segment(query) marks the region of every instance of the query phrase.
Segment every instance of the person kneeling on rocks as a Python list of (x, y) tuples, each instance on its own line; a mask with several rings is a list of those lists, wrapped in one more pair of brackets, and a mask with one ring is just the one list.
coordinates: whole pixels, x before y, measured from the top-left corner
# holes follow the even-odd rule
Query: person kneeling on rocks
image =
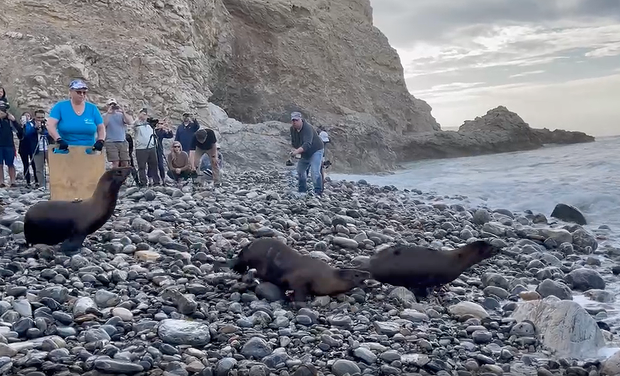
[(178, 141), (174, 141), (172, 145), (172, 151), (167, 155), (168, 167), (167, 175), (179, 185), (181, 180), (185, 180), (189, 178), (194, 178), (198, 176), (191, 168), (189, 157), (186, 152), (182, 150), (182, 144)]
[(298, 191), (304, 194), (307, 190), (307, 169), (309, 167), (316, 194), (321, 195), (323, 191), (322, 177), (321, 170), (323, 160), (324, 144), (311, 124), (304, 120), (300, 112), (292, 112), (291, 117), (292, 125), (290, 129), (292, 147), (296, 148), (290, 154), (292, 158), (299, 154), (302, 157), (297, 161)]
[[(206, 154), (204, 154), (201, 159), (200, 164), (200, 171), (204, 173), (207, 176), (212, 178), (213, 174), (211, 166), (211, 157)], [(217, 154), (217, 166), (218, 170), (221, 174), (223, 166), (223, 158), (222, 154), (220, 150), (220, 146), (216, 144)]]

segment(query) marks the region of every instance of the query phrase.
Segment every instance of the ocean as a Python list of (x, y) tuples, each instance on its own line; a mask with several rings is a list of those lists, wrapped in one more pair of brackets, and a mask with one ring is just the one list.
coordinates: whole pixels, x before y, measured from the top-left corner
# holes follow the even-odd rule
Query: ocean
[[(620, 248), (620, 136), (598, 138), (591, 143), (568, 145), (549, 145), (537, 150), (448, 159), (418, 161), (406, 164), (403, 169), (388, 175), (354, 175), (330, 173), (329, 177), (334, 180), (356, 181), (363, 179), (374, 185), (392, 185), (400, 189), (416, 189), (436, 196), (436, 200), (448, 203), (459, 203), (467, 207), (485, 207), (491, 209), (507, 209), (517, 213), (527, 210), (546, 215), (549, 220), (556, 203), (572, 204), (583, 213), (588, 223), (584, 228), (599, 235), (599, 250), (609, 247)], [(605, 309), (607, 318), (600, 320), (609, 324), (613, 333), (620, 333), (620, 279), (608, 271), (614, 263), (603, 255), (595, 254), (602, 262), (602, 269), (598, 269), (606, 282), (606, 290), (612, 292), (616, 299), (613, 303), (598, 303), (574, 291), (573, 299), (591, 312)], [(617, 350), (618, 344), (612, 344), (604, 352), (608, 357)], [(608, 225), (609, 230), (599, 228)]]

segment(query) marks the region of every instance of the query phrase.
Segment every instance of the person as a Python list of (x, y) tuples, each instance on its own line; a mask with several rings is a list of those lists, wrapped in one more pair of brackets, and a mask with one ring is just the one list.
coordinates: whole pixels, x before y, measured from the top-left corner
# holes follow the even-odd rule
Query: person
[(148, 175), (152, 180), (154, 185), (160, 185), (160, 179), (157, 170), (156, 139), (154, 128), (148, 123), (148, 109), (142, 108), (139, 113), (138, 118), (134, 123), (134, 144), (138, 168), (139, 186), (148, 186), (149, 180), (145, 171), (148, 164)]
[(322, 127), (318, 127), (319, 132), (319, 136), (323, 142), (324, 144), (323, 167), (328, 168), (331, 163), (327, 158), (327, 144), (331, 143), (330, 142), (330, 139), (328, 134), (323, 125)]
[(174, 141), (170, 152), (167, 157), (168, 167), (168, 176), (179, 185), (181, 184), (181, 179), (187, 179), (191, 177), (196, 177), (196, 173), (192, 171), (190, 162), (188, 154), (182, 150), (182, 144), (178, 141)]
[(31, 182), (31, 177), (30, 168), (31, 166), (34, 177), (35, 186), (40, 185), (37, 175), (36, 166), (34, 160), (34, 154), (37, 147), (39, 137), (31, 116), (29, 112), (24, 112), (20, 118), (23, 131), (21, 139), (19, 140), (18, 153), (23, 165), (24, 178), (26, 181), (26, 186), (30, 188)]
[(107, 160), (112, 163), (112, 168), (120, 167), (124, 167), (129, 165), (130, 160), (128, 143), (126, 139), (127, 125), (133, 124), (134, 122), (130, 114), (126, 113), (119, 105), (115, 98), (110, 98), (107, 103), (108, 109), (103, 118), (106, 129), (106, 134), (105, 145)]
[[(206, 176), (213, 177), (213, 172), (211, 166), (211, 159), (209, 155), (203, 154), (200, 161), (200, 169)], [(220, 174), (222, 170), (223, 164), (223, 158), (222, 154), (220, 150), (220, 146), (216, 143), (217, 155), (217, 167)]]
[(190, 148), (194, 138), (194, 134), (199, 130), (199, 124), (195, 118), (191, 119), (190, 114), (185, 112), (183, 115), (183, 123), (178, 126), (176, 132), (174, 141), (179, 141), (182, 146), (182, 150), (189, 154), (190, 152)]
[(301, 194), (307, 192), (307, 170), (309, 166), (314, 187), (314, 191), (317, 195), (321, 195), (323, 190), (322, 165), (324, 146), (323, 142), (312, 125), (303, 119), (300, 112), (291, 112), (291, 119), (292, 125), (290, 129), (291, 143), (294, 149), (290, 153), (291, 158), (301, 155), (297, 163), (298, 186), (298, 190)]
[(217, 140), (214, 131), (210, 129), (202, 128), (195, 132), (190, 147), (189, 157), (191, 166), (193, 171), (199, 170), (198, 175), (203, 175), (199, 168), (200, 161), (203, 154), (208, 154), (211, 161), (213, 182), (215, 186), (221, 185), (219, 177), (219, 170), (217, 162)]
[(5, 87), (0, 87), (0, 102), (3, 103), (9, 107), (10, 107), (9, 101), (7, 97), (6, 92), (4, 88)]
[(37, 136), (37, 143), (34, 150), (33, 159), (35, 166), (34, 170), (36, 181), (36, 187), (43, 185), (45, 188), (45, 164), (48, 159), (48, 146), (51, 140), (46, 126), (45, 111), (41, 109), (37, 109), (34, 114), (34, 126)]
[(171, 130), (169, 122), (167, 118), (164, 118), (162, 121), (158, 122), (155, 129), (155, 133), (158, 141), (156, 146), (157, 152), (157, 158), (159, 175), (161, 179), (163, 185), (165, 185), (166, 176), (166, 172), (165, 163), (166, 158), (164, 154), (163, 139), (169, 139), (174, 137), (174, 132)]
[(18, 138), (22, 138), (23, 129), (12, 114), (8, 113), (10, 107), (6, 102), (0, 101), (0, 187), (5, 187), (4, 176), (4, 165), (7, 164), (10, 180), (9, 187), (15, 186), (16, 172), (14, 162), (16, 151), (13, 136), (13, 132), (17, 133)]
[(69, 85), (69, 99), (58, 102), (52, 107), (47, 123), (47, 127), (49, 134), (58, 146), (59, 150), (67, 150), (69, 145), (84, 146), (88, 146), (92, 145), (93, 149), (102, 152), (106, 135), (106, 131), (101, 114), (97, 107), (92, 103), (86, 101), (86, 96), (89, 88), (85, 82), (79, 79), (72, 81)]

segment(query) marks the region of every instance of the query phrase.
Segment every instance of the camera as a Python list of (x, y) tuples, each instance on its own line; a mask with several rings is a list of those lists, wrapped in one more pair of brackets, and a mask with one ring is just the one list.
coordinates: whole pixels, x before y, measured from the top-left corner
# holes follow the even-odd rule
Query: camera
[(153, 128), (155, 128), (159, 122), (159, 119), (155, 118), (152, 118), (150, 117), (146, 119), (147, 123)]

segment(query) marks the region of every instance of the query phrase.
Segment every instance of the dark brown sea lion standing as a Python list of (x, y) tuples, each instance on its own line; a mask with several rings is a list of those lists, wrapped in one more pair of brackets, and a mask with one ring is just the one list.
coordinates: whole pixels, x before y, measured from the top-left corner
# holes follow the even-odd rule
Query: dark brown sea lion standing
[(25, 239), (29, 245), (40, 244), (54, 245), (62, 242), (61, 251), (70, 254), (78, 251), (86, 237), (102, 227), (112, 215), (116, 206), (119, 190), (127, 177), (132, 173), (133, 167), (121, 167), (108, 170), (100, 177), (98, 184), (92, 196), (86, 200), (78, 201), (45, 201), (39, 202), (29, 208), (25, 215), (24, 228)]
[(364, 281), (370, 278), (370, 272), (354, 269), (340, 269), (332, 267), (322, 260), (301, 254), (279, 240), (272, 238), (261, 238), (251, 242), (242, 249), (238, 255), (227, 264), (239, 274), (243, 274), (250, 269), (256, 269), (256, 277), (263, 281), (270, 282), (282, 288), (295, 291), (293, 297), (296, 302), (303, 302), (309, 294), (317, 296), (330, 295), (335, 295), (346, 292), (358, 286), (362, 286)]
[(435, 250), (419, 246), (399, 245), (384, 249), (370, 258), (367, 269), (376, 281), (397, 286), (402, 286), (412, 289), (417, 297), (427, 297), (428, 289), (442, 286), (456, 279), (467, 269), (483, 260), (487, 259), (496, 255), (501, 250), (485, 241), (476, 241), (451, 251)]

